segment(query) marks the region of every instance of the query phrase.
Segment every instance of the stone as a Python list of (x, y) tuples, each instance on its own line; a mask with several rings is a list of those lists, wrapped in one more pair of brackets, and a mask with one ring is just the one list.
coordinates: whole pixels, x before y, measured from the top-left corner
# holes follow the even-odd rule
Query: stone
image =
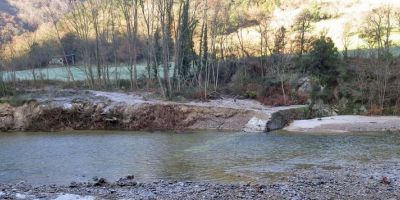
[(269, 120), (258, 119), (260, 118), (254, 117), (250, 119), (243, 130), (245, 132), (264, 132), (266, 129), (266, 125), (268, 121)]
[(390, 178), (389, 178), (385, 176), (385, 177), (382, 178), (381, 183), (383, 184), (390, 185), (391, 183), (391, 182)]
[(75, 182), (71, 182), (69, 186), (70, 188), (74, 188), (78, 187), (78, 184)]
[(137, 186), (139, 184), (135, 181), (134, 180), (134, 176), (127, 176), (126, 178), (122, 178), (117, 181), (116, 184), (117, 185), (121, 187)]
[(304, 77), (300, 79), (299, 79), (298, 83), (298, 87), (297, 91), (299, 92), (308, 94), (312, 92), (312, 86), (311, 81), (309, 77)]
[(104, 178), (99, 178), (101, 179), (97, 179), (99, 180), (93, 185), (97, 187), (102, 186), (108, 185), (108, 183), (106, 179)]

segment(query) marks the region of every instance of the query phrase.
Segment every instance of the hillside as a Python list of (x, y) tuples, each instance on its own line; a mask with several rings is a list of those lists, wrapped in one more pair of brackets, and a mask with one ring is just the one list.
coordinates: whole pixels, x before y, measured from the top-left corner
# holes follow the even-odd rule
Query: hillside
[(11, 41), (12, 37), (19, 35), (27, 30), (24, 22), (18, 17), (18, 12), (16, 8), (9, 4), (9, 2), (5, 0), (0, 0), (0, 47), (2, 43), (3, 43)]
[(62, 14), (68, 12), (68, 8), (67, 4), (70, 0), (56, 0), (58, 1), (50, 0), (0, 0), (0, 43), (10, 42), (13, 37), (20, 35), (25, 32), (34, 32), (37, 28), (46, 23), (49, 22), (49, 18), (48, 14), (49, 10)]
[[(277, 4), (278, 6), (273, 9), (272, 16), (269, 20), (272, 28), (277, 28), (281, 26), (290, 27), (292, 26), (297, 16), (305, 9), (311, 9), (321, 15), (321, 19), (313, 24), (313, 30), (314, 34), (325, 33), (332, 38), (336, 45), (341, 49), (343, 48), (343, 33), (351, 33), (351, 50), (365, 44), (358, 38), (358, 28), (362, 26), (365, 15), (375, 9), (387, 5), (394, 7), (400, 7), (400, 1), (394, 0), (382, 0), (378, 1), (362, 0), (310, 0), (302, 1), (298, 0), (294, 1), (284, 0), (280, 0)], [(49, 18), (48, 14), (49, 10), (56, 12), (59, 17), (64, 13), (68, 13), (71, 9), (68, 5), (69, 0), (51, 1), (53, 0), (0, 0), (0, 21), (1, 41), (9, 41), (11, 37), (15, 36), (27, 31), (34, 31), (43, 24), (49, 22)], [(260, 36), (258, 23), (261, 23), (257, 18), (258, 10), (254, 6), (248, 8), (243, 16), (247, 22), (240, 24), (236, 30), (240, 31), (247, 46), (252, 46), (259, 43)], [(231, 33), (231, 40), (238, 42), (236, 32)], [(400, 41), (400, 34), (393, 34), (393, 40)]]
[[(304, 10), (308, 9), (318, 13), (321, 18), (312, 24), (312, 35), (318, 35), (324, 33), (333, 40), (336, 46), (341, 50), (343, 49), (343, 43), (345, 39), (344, 35), (348, 35), (350, 44), (349, 49), (365, 48), (365, 44), (359, 36), (359, 30), (363, 25), (365, 17), (375, 9), (388, 5), (393, 8), (400, 8), (400, 1), (396, 0), (382, 0), (378, 1), (364, 0), (318, 0), (296, 1), (291, 1), (283, 0), (279, 6), (274, 11), (271, 19), (270, 20), (271, 28), (276, 29), (282, 26), (292, 28), (297, 16)], [(240, 30), (245, 42), (249, 48), (255, 45), (258, 45), (261, 37), (258, 24), (257, 26), (247, 26), (241, 29)], [(395, 30), (390, 39), (396, 43), (400, 42), (400, 37), (399, 30)], [(230, 35), (231, 40), (238, 42), (236, 32)]]

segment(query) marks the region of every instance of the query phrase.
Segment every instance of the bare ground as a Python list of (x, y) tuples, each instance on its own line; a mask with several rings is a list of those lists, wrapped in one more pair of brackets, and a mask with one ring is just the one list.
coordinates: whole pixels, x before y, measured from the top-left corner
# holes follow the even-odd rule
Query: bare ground
[(389, 131), (391, 132), (400, 131), (400, 117), (392, 116), (333, 116), (331, 117), (319, 118), (308, 120), (299, 120), (295, 121), (285, 128), (285, 130), (293, 132), (323, 133), (336, 133), (359, 132), (382, 132)]
[[(73, 130), (149, 130), (211, 130), (259, 132), (279, 129), (292, 120), (305, 118), (306, 106), (270, 107), (265, 106), (254, 100), (243, 100), (227, 98), (202, 102), (173, 102), (150, 98), (151, 94), (145, 93), (126, 93), (91, 91), (65, 90), (48, 91), (35, 91), (25, 94), (25, 98), (35, 99), (37, 101), (14, 107), (8, 104), (0, 104), (0, 129), (4, 131), (46, 131)], [(281, 112), (279, 119), (273, 116)]]

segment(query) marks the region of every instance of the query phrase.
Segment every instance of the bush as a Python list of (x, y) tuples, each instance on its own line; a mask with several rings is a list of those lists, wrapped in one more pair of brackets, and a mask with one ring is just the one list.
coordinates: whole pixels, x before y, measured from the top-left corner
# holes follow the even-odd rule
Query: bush
[(256, 99), (257, 97), (257, 92), (255, 91), (248, 91), (245, 93), (245, 97), (251, 99)]
[(368, 111), (367, 115), (371, 116), (380, 115), (381, 115), (383, 111), (380, 106), (376, 105), (372, 105)]
[(13, 88), (8, 86), (4, 83), (1, 83), (0, 86), (0, 97), (9, 96), (15, 95), (14, 94), (15, 92)]
[(116, 79), (116, 84), (119, 89), (125, 90), (125, 91), (130, 89), (131, 88), (131, 84), (130, 80), (122, 79), (118, 79), (117, 81)]
[(37, 100), (31, 99), (27, 99), (20, 96), (13, 96), (9, 97), (3, 98), (0, 99), (0, 103), (7, 103), (14, 107), (22, 106), (23, 105), (27, 103), (35, 102)]
[(277, 86), (270, 86), (264, 89), (264, 95), (257, 97), (258, 101), (265, 105), (272, 106), (285, 106), (299, 104), (307, 104), (308, 99), (308, 95), (307, 94), (303, 94), (292, 90), (291, 89), (289, 85), (285, 85), (284, 87), (286, 92), (286, 96), (285, 97), (282, 93), (282, 89), (280, 85), (275, 85)]

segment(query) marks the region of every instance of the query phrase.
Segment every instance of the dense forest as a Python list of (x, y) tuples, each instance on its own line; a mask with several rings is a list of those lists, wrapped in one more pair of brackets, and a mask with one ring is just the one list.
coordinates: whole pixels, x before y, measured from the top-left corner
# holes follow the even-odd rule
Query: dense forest
[[(45, 85), (47, 80), (35, 73), (35, 69), (48, 67), (54, 57), (62, 57), (61, 66), (66, 69), (68, 80), (63, 87), (78, 87), (96, 89), (153, 90), (169, 100), (180, 96), (205, 100), (225, 94), (255, 99), (267, 105), (310, 104), (315, 107), (329, 105), (328, 112), (359, 114), (400, 114), (400, 65), (397, 51), (400, 26), (399, 2), (391, 1), (369, 5), (364, 9), (354, 1), (223, 0), (143, 0), (23, 1), (1, 1), (0, 44), (1, 71), (13, 72), (23, 69), (31, 69), (34, 79), (32, 85)], [(22, 81), (16, 76), (2, 80), (2, 95), (10, 95)], [(110, 66), (128, 66), (130, 80), (122, 80), (110, 73)], [(86, 81), (75, 81), (71, 68), (79, 68), (85, 72)], [(145, 65), (145, 74), (138, 70), (138, 65)], [(360, 9), (356, 12), (353, 7)]]

